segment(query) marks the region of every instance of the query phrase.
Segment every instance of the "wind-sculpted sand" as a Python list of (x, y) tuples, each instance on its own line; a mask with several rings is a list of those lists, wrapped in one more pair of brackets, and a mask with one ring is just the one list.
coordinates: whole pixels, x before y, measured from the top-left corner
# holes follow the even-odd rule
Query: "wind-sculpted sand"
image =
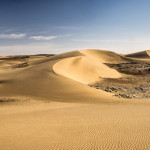
[(89, 149), (94, 150), (100, 150), (125, 149), (125, 150), (129, 149), (139, 150), (143, 149), (147, 150), (150, 146), (150, 133), (150, 118), (150, 106), (146, 104), (121, 104), (117, 103), (105, 104), (91, 104), (57, 103), (52, 102), (48, 103), (33, 102), (35, 103), (27, 104), (10, 105), (4, 106), (5, 105), (0, 106), (0, 114), (1, 128), (0, 141), (1, 149), (8, 150), (42, 150), (71, 150), (69, 149), (78, 150), (85, 150)]
[(93, 61), (87, 57), (85, 56), (79, 56), (77, 57), (73, 57), (64, 59), (58, 62), (53, 66), (54, 72), (62, 76), (67, 77), (76, 81), (86, 84), (88, 84), (95, 81), (99, 80), (100, 77), (107, 78), (114, 78), (121, 77), (120, 73), (115, 70), (110, 68), (98, 61)]
[[(5, 150), (124, 150), (145, 150), (150, 149), (150, 99), (132, 99), (120, 98), (113, 96), (113, 93), (100, 90), (97, 86), (96, 88), (88, 86), (89, 84), (94, 85), (95, 81), (99, 85), (103, 84), (104, 88), (106, 83), (108, 87), (110, 82), (115, 83), (117, 80), (117, 85), (121, 86), (120, 82), (124, 79), (129, 79), (127, 70), (119, 69), (120, 66), (127, 67), (123, 64), (133, 64), (140, 67), (144, 65), (148, 66), (149, 60), (141, 55), (141, 59), (132, 53), (132, 57), (125, 55), (120, 55), (113, 52), (97, 50), (85, 50), (81, 51), (76, 51), (55, 55), (16, 56), (0, 57), (0, 127), (0, 149)], [(148, 82), (149, 75), (146, 70), (143, 74), (138, 73), (139, 79), (145, 78), (145, 72), (147, 73), (144, 81)], [(132, 84), (137, 84), (133, 82), (136, 75), (131, 73), (131, 68), (130, 71), (130, 76), (132, 80)]]

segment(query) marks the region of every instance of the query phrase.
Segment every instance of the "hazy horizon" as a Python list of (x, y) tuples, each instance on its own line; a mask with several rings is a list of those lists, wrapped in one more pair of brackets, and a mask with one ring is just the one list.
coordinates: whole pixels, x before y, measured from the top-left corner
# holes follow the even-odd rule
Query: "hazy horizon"
[(44, 54), (44, 53), (51, 54), (56, 54), (65, 52), (73, 50), (92, 49), (97, 49), (110, 50), (115, 52), (124, 54), (129, 53), (150, 49), (149, 39), (150, 41), (149, 33), (150, 31), (149, 26), (150, 20), (148, 19), (150, 11), (148, 7), (150, 3), (148, 0), (139, 1), (141, 0), (125, 0), (127, 1), (119, 0), (92, 0), (94, 1), (86, 0), (55, 0), (57, 1), (49, 0), (8, 0), (6, 1), (2, 0), (0, 3), (0, 55)]

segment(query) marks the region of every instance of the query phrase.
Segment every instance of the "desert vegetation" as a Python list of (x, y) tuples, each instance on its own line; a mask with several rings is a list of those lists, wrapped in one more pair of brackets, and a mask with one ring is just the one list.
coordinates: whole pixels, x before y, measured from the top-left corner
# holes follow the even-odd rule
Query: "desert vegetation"
[(122, 73), (134, 75), (146, 75), (150, 73), (150, 63), (140, 62), (142, 63), (134, 61), (133, 62), (125, 63), (113, 64), (105, 63), (106, 65), (117, 70), (118, 71)]
[(129, 63), (110, 64), (107, 63), (105, 64), (111, 68), (115, 69), (119, 72), (124, 74), (123, 77), (115, 79), (113, 78), (106, 78), (101, 81), (90, 84), (88, 85), (91, 87), (102, 90), (106, 92), (110, 92), (114, 94), (113, 95), (118, 97), (121, 98), (126, 98), (130, 99), (135, 98), (137, 99), (150, 98), (150, 74), (149, 76), (150, 70), (150, 65), (149, 63), (139, 62), (134, 62), (136, 61)]

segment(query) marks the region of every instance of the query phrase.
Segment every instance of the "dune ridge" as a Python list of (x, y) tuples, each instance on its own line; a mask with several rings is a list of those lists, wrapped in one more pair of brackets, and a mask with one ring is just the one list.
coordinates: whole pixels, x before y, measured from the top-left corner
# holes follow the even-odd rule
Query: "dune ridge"
[(103, 50), (90, 49), (86, 49), (84, 50), (80, 50), (81, 53), (85, 55), (91, 59), (92, 59), (96, 60), (95, 59), (101, 62), (102, 63), (121, 63), (129, 61), (129, 59), (114, 52)]
[(143, 51), (135, 53), (125, 55), (126, 57), (130, 57), (142, 59), (150, 58), (150, 50), (146, 50), (144, 51)]

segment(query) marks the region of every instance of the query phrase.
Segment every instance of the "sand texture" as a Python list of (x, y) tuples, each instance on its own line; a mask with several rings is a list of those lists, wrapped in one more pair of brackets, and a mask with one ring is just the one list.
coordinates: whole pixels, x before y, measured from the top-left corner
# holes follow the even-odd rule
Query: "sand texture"
[[(140, 52), (126, 55), (120, 55), (109, 51), (86, 49), (88, 50), (74, 51), (56, 55), (44, 55), (6, 56), (0, 57), (0, 145), (0, 150), (146, 150), (150, 149), (150, 113), (149, 76), (150, 67), (149, 63), (149, 51)], [(132, 96), (136, 94), (137, 96)]]

